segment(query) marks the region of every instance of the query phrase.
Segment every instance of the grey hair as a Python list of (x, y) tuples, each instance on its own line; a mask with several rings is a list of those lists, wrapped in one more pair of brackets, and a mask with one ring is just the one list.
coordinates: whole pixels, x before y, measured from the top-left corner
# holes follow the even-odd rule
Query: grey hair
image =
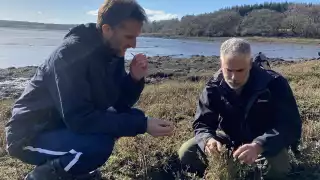
[(245, 55), (251, 55), (251, 48), (250, 44), (247, 40), (240, 38), (230, 38), (222, 43), (220, 50), (220, 56), (224, 56), (228, 55), (232, 56)]

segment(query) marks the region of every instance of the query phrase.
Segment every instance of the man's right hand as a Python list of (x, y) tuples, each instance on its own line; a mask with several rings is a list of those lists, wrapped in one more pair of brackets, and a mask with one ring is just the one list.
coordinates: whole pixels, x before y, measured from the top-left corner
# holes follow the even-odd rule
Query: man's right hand
[(173, 130), (174, 128), (173, 123), (159, 119), (153, 118), (149, 118), (147, 121), (147, 133), (155, 137), (164, 136), (171, 136), (173, 134)]
[(222, 144), (218, 141), (213, 138), (210, 138), (207, 142), (205, 148), (205, 153), (210, 154), (208, 155), (213, 155), (211, 154), (216, 153), (221, 152), (222, 148)]

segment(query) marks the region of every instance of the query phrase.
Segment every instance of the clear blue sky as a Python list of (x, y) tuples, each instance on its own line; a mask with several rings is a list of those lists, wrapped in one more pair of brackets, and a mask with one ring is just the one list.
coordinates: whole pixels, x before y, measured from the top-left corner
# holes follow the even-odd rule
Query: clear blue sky
[[(96, 11), (103, 0), (0, 0), (0, 19), (11, 20), (17, 20), (38, 22), (59, 23), (79, 23), (94, 22), (96, 19)], [(145, 8), (148, 15), (151, 20), (165, 19), (175, 17), (179, 18), (187, 14), (197, 14), (207, 12), (211, 12), (218, 9), (229, 6), (245, 4), (263, 3), (266, 0), (245, 0), (241, 1), (231, 0), (224, 0), (220, 1), (216, 0), (138, 0), (139, 3)], [(289, 2), (319, 3), (319, 0), (293, 0)], [(271, 0), (270, 2), (284, 2), (287, 0)]]

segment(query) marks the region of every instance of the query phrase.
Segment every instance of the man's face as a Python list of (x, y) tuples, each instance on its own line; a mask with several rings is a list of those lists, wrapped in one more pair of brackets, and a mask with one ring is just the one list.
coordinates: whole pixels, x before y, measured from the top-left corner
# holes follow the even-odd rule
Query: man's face
[(127, 20), (123, 22), (118, 26), (113, 28), (107, 25), (103, 25), (102, 29), (103, 31), (103, 36), (105, 40), (112, 49), (116, 52), (118, 56), (123, 57), (124, 57), (125, 53), (128, 48), (135, 48), (136, 46), (137, 37), (140, 35), (142, 27), (142, 23), (135, 20)]
[(221, 66), (224, 78), (224, 79), (229, 86), (231, 88), (235, 90), (236, 90), (243, 87), (246, 83), (249, 77), (249, 75), (251, 67), (251, 59), (250, 55), (243, 55), (231, 56), (225, 55), (227, 56), (221, 56)]

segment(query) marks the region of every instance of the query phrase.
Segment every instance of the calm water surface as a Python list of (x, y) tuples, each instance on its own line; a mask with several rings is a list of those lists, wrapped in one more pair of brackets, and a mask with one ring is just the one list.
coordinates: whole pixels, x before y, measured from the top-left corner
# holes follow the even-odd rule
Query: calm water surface
[[(18, 67), (30, 65), (38, 65), (42, 63), (59, 44), (67, 31), (34, 30), (26, 29), (22, 29), (0, 28), (0, 68), (12, 67), (13, 66)], [(207, 56), (214, 55), (219, 55), (219, 50), (222, 40), (217, 39), (215, 42), (207, 42), (187, 40), (167, 39), (144, 37), (138, 37), (137, 48), (128, 50), (126, 55), (126, 59), (131, 59), (132, 57), (131, 52), (136, 53), (145, 53), (149, 56), (163, 55), (167, 55), (179, 57), (188, 57), (192, 55), (203, 55)], [(279, 57), (288, 60), (292, 60), (302, 58), (313, 58), (318, 56), (317, 53), (320, 49), (317, 45), (307, 45), (283, 43), (264, 43), (252, 42), (252, 48), (254, 53), (261, 51), (265, 53), (269, 57)]]

